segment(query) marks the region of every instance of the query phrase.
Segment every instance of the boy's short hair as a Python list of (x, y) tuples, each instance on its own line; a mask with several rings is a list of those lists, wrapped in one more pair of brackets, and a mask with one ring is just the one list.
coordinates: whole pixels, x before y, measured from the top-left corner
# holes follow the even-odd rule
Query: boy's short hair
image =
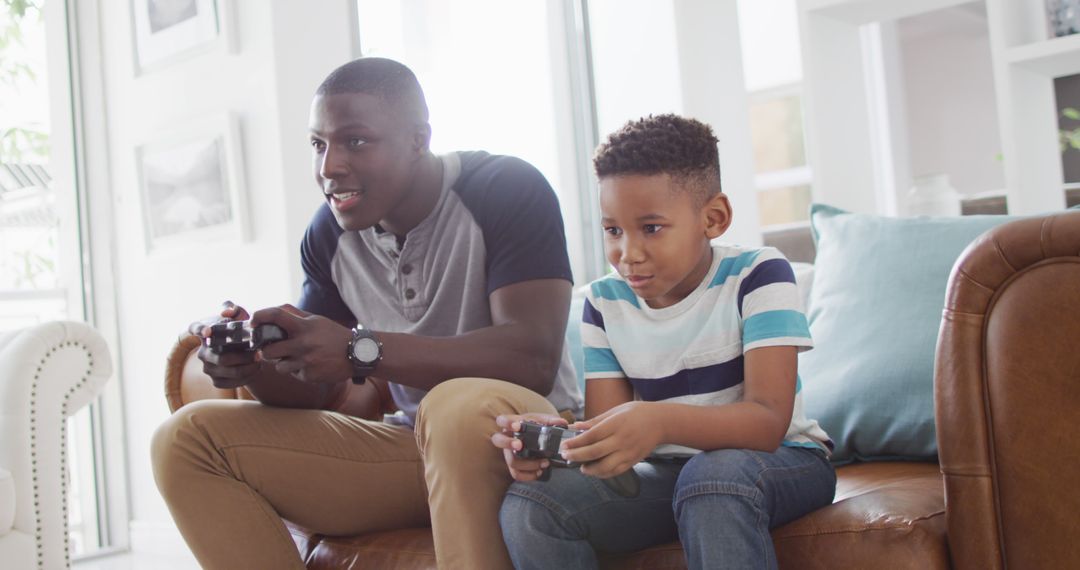
[(611, 135), (597, 148), (593, 161), (599, 179), (623, 175), (647, 175), (668, 174), (683, 189), (692, 193), (699, 207), (721, 191), (719, 160), (717, 145), (718, 141), (710, 126), (699, 121), (672, 114), (653, 115), (629, 122)]
[(329, 74), (316, 91), (317, 96), (345, 93), (365, 93), (376, 96), (399, 112), (403, 118), (415, 123), (427, 123), (429, 116), (424, 93), (415, 75), (407, 66), (391, 59), (374, 57), (364, 57), (349, 62), (337, 68)]

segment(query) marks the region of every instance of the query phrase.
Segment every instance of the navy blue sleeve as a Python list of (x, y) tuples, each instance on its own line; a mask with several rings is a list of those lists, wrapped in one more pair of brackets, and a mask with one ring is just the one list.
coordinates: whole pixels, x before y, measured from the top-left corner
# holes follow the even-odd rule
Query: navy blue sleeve
[(339, 237), (343, 232), (330, 210), (328, 205), (324, 203), (316, 213), (306, 232), (301, 245), (301, 264), (305, 275), (298, 307), (305, 311), (323, 316), (349, 327), (355, 326), (356, 319), (341, 297), (337, 285), (332, 281), (331, 263), (336, 251)]
[(487, 293), (518, 282), (541, 279), (562, 279), (573, 282), (568, 255), (564, 227), (557, 196), (545, 178), (536, 168), (524, 161), (513, 157), (485, 155), (470, 156), (463, 154), (463, 174), (455, 188), (483, 231), (487, 260)]

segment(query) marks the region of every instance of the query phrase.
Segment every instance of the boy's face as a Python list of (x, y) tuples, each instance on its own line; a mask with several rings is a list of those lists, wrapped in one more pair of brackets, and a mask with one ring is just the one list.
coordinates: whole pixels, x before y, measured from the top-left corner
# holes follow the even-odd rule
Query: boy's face
[(421, 128), (404, 120), (377, 97), (367, 93), (342, 93), (316, 96), (312, 103), (310, 119), (310, 137), (315, 178), (340, 226), (349, 232), (371, 227), (387, 217), (401, 202), (411, 188), (416, 167), (426, 148), (427, 141)]
[(607, 260), (623, 277), (637, 295), (653, 308), (667, 307), (683, 299), (699, 285), (707, 273), (711, 263), (711, 249), (709, 240), (722, 234), (730, 224), (731, 208), (725, 195), (719, 193), (702, 206), (697, 205), (693, 193), (672, 186), (676, 183), (666, 174), (653, 175), (626, 175), (603, 178), (600, 182), (600, 202), (603, 228), (605, 232), (604, 247)]

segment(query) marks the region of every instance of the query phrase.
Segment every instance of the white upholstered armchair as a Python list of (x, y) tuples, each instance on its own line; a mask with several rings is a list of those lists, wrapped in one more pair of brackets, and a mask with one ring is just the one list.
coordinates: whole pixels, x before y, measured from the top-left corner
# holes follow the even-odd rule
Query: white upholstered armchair
[(56, 569), (70, 566), (67, 531), (68, 484), (66, 462), (66, 419), (94, 399), (111, 375), (111, 359), (106, 344), (100, 334), (82, 322), (51, 322), (0, 334), (0, 566), (15, 569)]

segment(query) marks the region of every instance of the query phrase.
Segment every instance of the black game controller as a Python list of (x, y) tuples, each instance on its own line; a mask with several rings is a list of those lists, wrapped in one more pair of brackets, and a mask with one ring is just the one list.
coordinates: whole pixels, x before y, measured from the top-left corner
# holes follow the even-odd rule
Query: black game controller
[(233, 321), (211, 325), (209, 337), (204, 338), (204, 342), (211, 351), (217, 354), (239, 352), (249, 352), (257, 350), (271, 343), (287, 339), (289, 335), (280, 327), (270, 323), (266, 323), (253, 327), (250, 320), (245, 321)]
[[(523, 441), (523, 448), (515, 453), (516, 456), (527, 459), (548, 459), (553, 466), (564, 467), (581, 467), (581, 463), (566, 460), (559, 454), (562, 441), (580, 435), (583, 431), (542, 424), (530, 421), (521, 421), (521, 431), (514, 432), (514, 438)], [(640, 491), (640, 480), (632, 468), (631, 469), (617, 476), (602, 480), (608, 487), (621, 496), (628, 498), (637, 497)], [(550, 478), (550, 468), (543, 472), (539, 480), (546, 481)]]

